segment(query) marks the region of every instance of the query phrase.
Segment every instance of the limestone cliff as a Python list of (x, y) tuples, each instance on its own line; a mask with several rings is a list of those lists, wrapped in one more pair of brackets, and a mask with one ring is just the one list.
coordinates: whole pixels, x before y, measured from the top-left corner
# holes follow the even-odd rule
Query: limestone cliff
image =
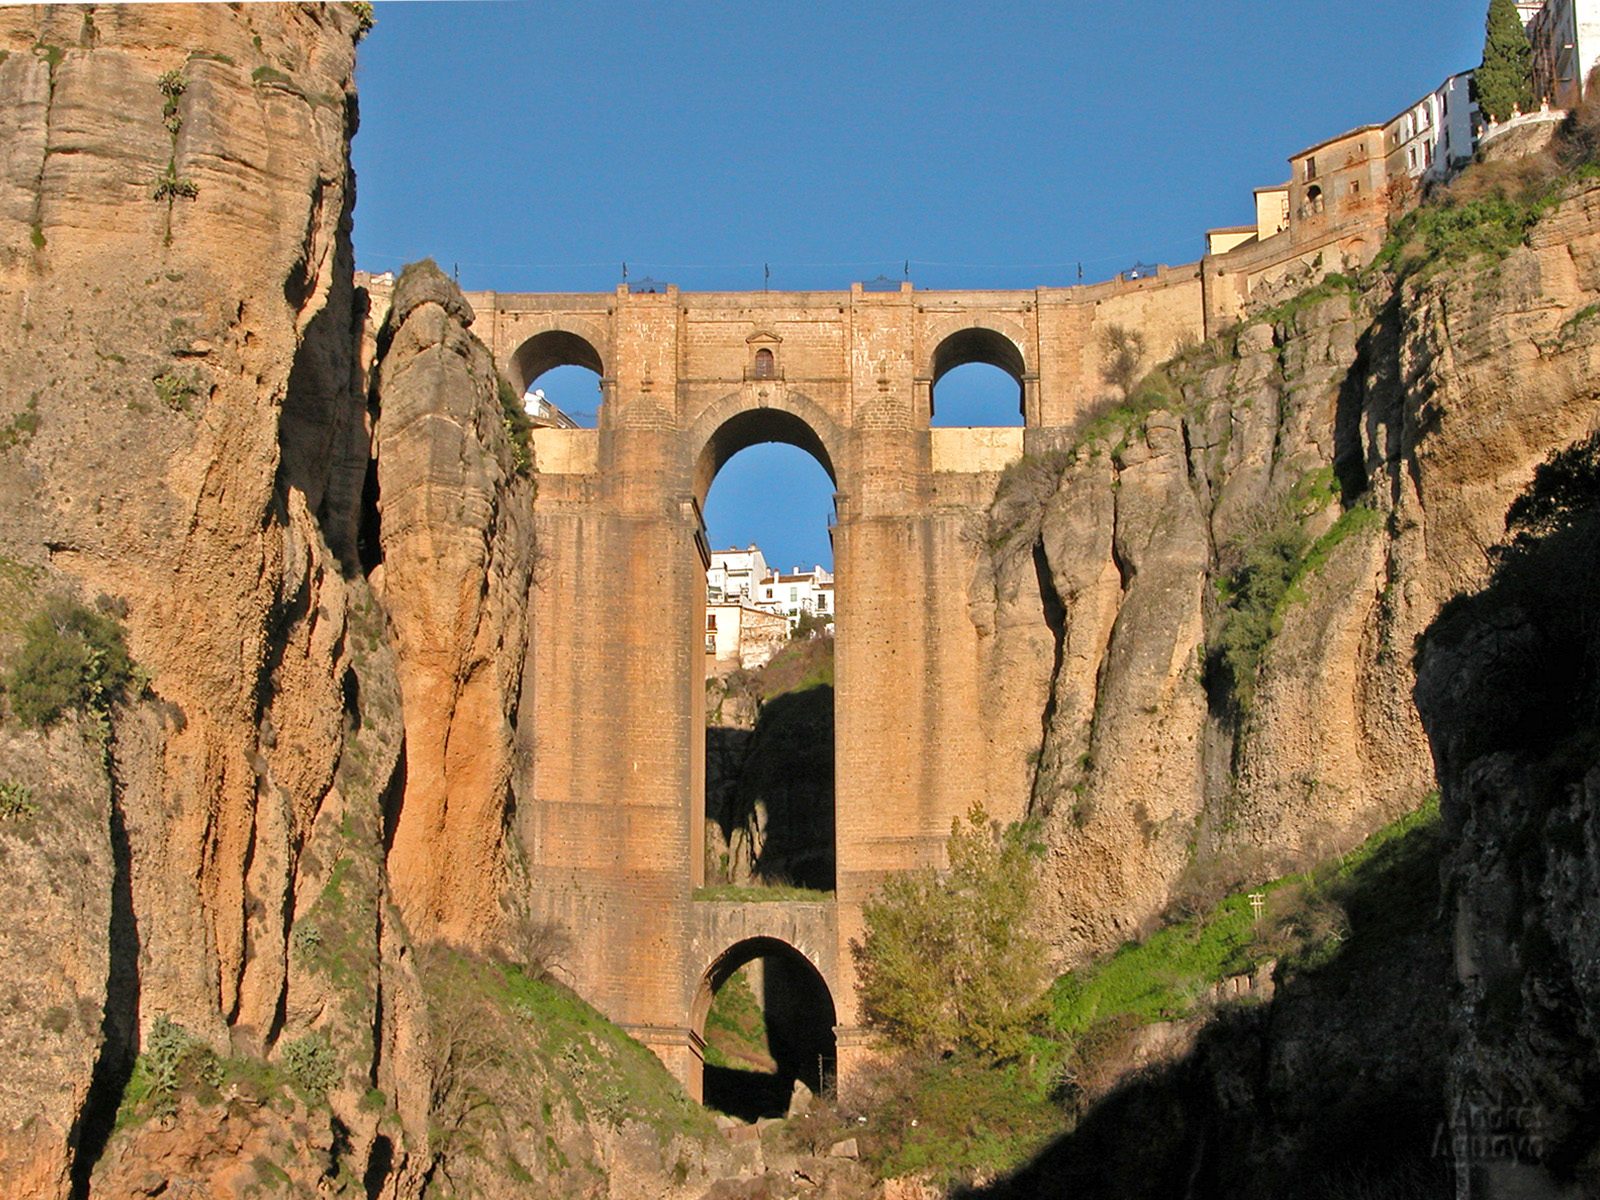
[(357, 14), (342, 6), (260, 9), (32, 7), (0, 11), (0, 91), (6, 153), (0, 172), (0, 310), (8, 328), (3, 417), (15, 433), (0, 456), (1, 554), (39, 573), (38, 589), (109, 597), (150, 680), (149, 698), (118, 717), (108, 749), (109, 778), (96, 785), (109, 810), (89, 853), (115, 861), (115, 871), (78, 879), (109, 964), (80, 978), (77, 999), (104, 1017), (72, 1024), (71, 1085), (30, 1125), (38, 1095), (16, 1074), (1, 1085), (0, 1121), (8, 1159), (20, 1152), (64, 1189), (69, 1152), (103, 1136), (93, 1104), (81, 1104), (97, 1055), (94, 1080), (112, 1104), (142, 1030), (164, 1013), (216, 1047), (268, 1048), (284, 1030), (289, 921), (350, 808), (376, 803), (373, 793), (350, 795), (338, 774), (345, 735), (342, 682), (353, 665), (346, 610), (363, 585), (347, 577), (367, 442), (357, 378), (348, 223), (354, 198), (346, 147), (357, 120), (352, 80)]
[(399, 661), (406, 741), (405, 774), (393, 820), (389, 865), (397, 901), (414, 933), (480, 942), (497, 927), (506, 863), (502, 838), (511, 797), (515, 723), (526, 640), (528, 600), (534, 563), (530, 472), (517, 470), (501, 404), (496, 368), (486, 347), (467, 331), (474, 315), (459, 291), (430, 262), (408, 269), (399, 282), (378, 344), (381, 358), (375, 383), (377, 474), (383, 562), (372, 575), (387, 612)]
[[(407, 277), (371, 365), (365, 297), (352, 286), (350, 137), (355, 132), (354, 51), (365, 19), (358, 5), (14, 7), (0, 11), (0, 312), (10, 329), (0, 374), (0, 657), (10, 666), (25, 619), (67, 596), (118, 619), (143, 676), (111, 712), (27, 729), (10, 706), (0, 715), (0, 888), (15, 918), (0, 922), (0, 1038), (15, 1066), (0, 1083), (0, 1193), (32, 1196), (151, 1195), (176, 1189), (222, 1198), (280, 1186), (305, 1194), (657, 1195), (701, 1184), (720, 1144), (654, 1059), (537, 973), (558, 946), (518, 944), (501, 898), (517, 852), (499, 841), (511, 795), (526, 602), (535, 559), (527, 517), (531, 482), (504, 423), (494, 369), (455, 287), (426, 269)], [(528, 968), (489, 964), (444, 941), (496, 944)], [(646, 1095), (641, 1119), (620, 1096)]]
[[(1011, 470), (991, 510), (971, 597), (1000, 695), (1038, 696), (1044, 722), (1018, 741), (1033, 762), (1034, 809), (1047, 821), (1051, 899), (1040, 921), (1065, 960), (1115, 945), (1171, 904), (1221, 882), (1240, 882), (1347, 847), (1433, 788), (1433, 762), (1412, 702), (1411, 645), (1448, 597), (1484, 582), (1507, 506), (1547, 452), (1589, 432), (1600, 413), (1594, 382), (1600, 331), (1591, 318), (1600, 295), (1600, 190), (1581, 186), (1535, 224), (1524, 246), (1469, 270), (1374, 271), (1361, 280), (1336, 277), (1165, 365), (1130, 400), (1062, 435), (1063, 449), (1033, 457)], [(1036, 648), (1047, 632), (1057, 643), (1053, 657)]]

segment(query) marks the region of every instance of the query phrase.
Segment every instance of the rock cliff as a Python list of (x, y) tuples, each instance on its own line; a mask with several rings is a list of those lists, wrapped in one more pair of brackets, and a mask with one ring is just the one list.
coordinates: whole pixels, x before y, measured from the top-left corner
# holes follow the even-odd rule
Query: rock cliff
[[(1449, 597), (1485, 581), (1507, 507), (1548, 451), (1588, 433), (1596, 418), (1599, 192), (1579, 186), (1532, 227), (1527, 245), (1470, 270), (1373, 271), (1360, 280), (1336, 276), (1208, 344), (1193, 347), (1147, 379), (1135, 395), (1061, 437), (1066, 448), (1028, 458), (1008, 474), (992, 507), (972, 592), (974, 620), (992, 636), (989, 654), (1000, 693), (1043, 696), (1044, 723), (1032, 743), (1034, 807), (1048, 830), (1051, 901), (1040, 922), (1066, 961), (1115, 945), (1174, 902), (1342, 850), (1420, 800), (1435, 784), (1428, 743), (1412, 702), (1411, 645)], [(1053, 658), (1013, 646), (1049, 631), (1060, 648)]]
[(1600, 644), (1594, 618), (1600, 607), (1600, 444), (1593, 436), (1551, 457), (1508, 514), (1508, 536), (1485, 588), (1449, 603), (1420, 645), (1417, 701), (1435, 751), (1452, 854), (1447, 866), (1457, 994), (1450, 1086), (1451, 1144), (1471, 1175), (1474, 1196), (1591, 1196), (1600, 1186), (1600, 954), (1592, 908), (1600, 891), (1600, 839), (1596, 731), (1600, 700)]
[[(0, 730), (0, 848), (14, 920), (0, 928), (7, 979), (0, 1033), (17, 1066), (0, 1085), (0, 1192), (25, 1196), (150, 1195), (175, 1187), (222, 1198), (268, 1187), (388, 1197), (475, 1189), (484, 1194), (657, 1196), (701, 1182), (721, 1143), (652, 1057), (537, 975), (555, 948), (501, 903), (517, 854), (499, 841), (510, 805), (527, 594), (533, 569), (529, 470), (502, 410), (497, 375), (457, 289), (425, 267), (407, 275), (374, 347), (351, 259), (353, 74), (360, 5), (14, 7), (0, 12), (0, 311), (11, 330), (0, 375), (0, 650), (12, 661), (26, 619), (63, 597), (116, 617), (143, 675), (114, 708), (30, 730), (9, 713)], [(492, 943), (527, 967), (492, 966), (463, 949)], [(621, 1095), (644, 1095), (649, 1121), (624, 1110)]]
[(62, 1189), (74, 1154), (80, 1190), (141, 1034), (162, 1013), (218, 1049), (266, 1051), (285, 1029), (290, 920), (307, 891), (307, 863), (329, 860), (346, 808), (373, 798), (347, 796), (339, 771), (346, 738), (342, 682), (352, 667), (348, 607), (365, 586), (349, 577), (367, 437), (360, 397), (348, 229), (354, 198), (346, 148), (357, 118), (352, 80), (357, 14), (343, 6), (266, 9), (36, 7), (0, 12), (0, 79), (6, 152), (0, 174), (0, 312), (7, 324), (4, 412), (13, 434), (0, 458), (1, 554), (35, 574), (37, 591), (107, 597), (149, 679), (148, 698), (117, 714), (97, 784), (104, 819), (85, 847), (114, 870), (79, 874), (75, 904), (93, 923), (56, 936), (99, 940), (102, 969), (80, 975), (75, 999), (103, 1016), (69, 1025), (68, 1085), (42, 1114), (26, 1079), (10, 1076), (0, 1102), (5, 1157), (29, 1160), (28, 1175)]

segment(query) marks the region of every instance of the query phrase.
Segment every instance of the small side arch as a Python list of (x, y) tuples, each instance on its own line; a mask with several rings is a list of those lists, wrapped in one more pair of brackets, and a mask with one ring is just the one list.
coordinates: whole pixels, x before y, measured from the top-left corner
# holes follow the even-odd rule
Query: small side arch
[(981, 364), (998, 369), (1011, 379), (1017, 386), (1017, 411), (1025, 424), (1027, 416), (1026, 362), (1022, 348), (1017, 339), (1002, 331), (986, 326), (971, 326), (949, 333), (935, 347), (930, 368), (929, 419), (934, 418), (939, 382), (952, 370), (973, 364)]
[(564, 329), (550, 329), (535, 334), (523, 341), (512, 354), (507, 369), (508, 378), (520, 395), (537, 379), (548, 371), (562, 366), (577, 366), (591, 371), (604, 378), (605, 367), (599, 351), (589, 339), (578, 333)]
[[(816, 1095), (831, 1090), (836, 1071), (837, 1008), (825, 977), (810, 957), (789, 942), (770, 936), (755, 936), (735, 943), (717, 957), (703, 973), (691, 1011), (691, 1027), (697, 1038), (704, 1038), (715, 994), (740, 970), (756, 960), (763, 960), (763, 993), (758, 999), (767, 1029), (768, 1047), (777, 1071), (769, 1077), (757, 1076), (762, 1091), (771, 1090), (764, 1103), (758, 1096), (748, 1116), (781, 1115), (794, 1081), (801, 1081)], [(708, 1103), (716, 1104), (715, 1088), (709, 1088), (705, 1097)], [(722, 1070), (725, 1075), (739, 1076), (742, 1072)]]
[(1010, 336), (998, 330), (983, 326), (972, 326), (952, 333), (942, 339), (934, 349), (930, 372), (932, 383), (936, 387), (940, 379), (952, 369), (972, 363), (980, 363), (995, 367), (1007, 373), (1021, 386), (1026, 370), (1025, 358), (1021, 346)]

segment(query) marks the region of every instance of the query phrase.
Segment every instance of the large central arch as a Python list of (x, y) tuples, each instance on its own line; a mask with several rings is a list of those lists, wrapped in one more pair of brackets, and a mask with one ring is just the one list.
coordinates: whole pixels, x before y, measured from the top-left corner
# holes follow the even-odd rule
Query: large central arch
[(699, 446), (693, 460), (695, 464), (692, 486), (696, 501), (702, 506), (718, 471), (737, 453), (754, 445), (773, 443), (790, 444), (812, 455), (828, 475), (836, 490), (841, 488), (840, 461), (843, 451), (843, 434), (820, 407), (805, 397), (789, 391), (778, 402), (752, 405), (743, 394), (731, 396), (712, 406), (696, 421), (686, 437), (690, 446)]
[[(775, 698), (761, 713), (750, 744), (757, 747), (772, 744), (793, 749), (798, 732), (809, 747), (795, 778), (801, 783), (798, 793), (782, 786), (765, 798), (791, 801), (767, 808), (768, 849), (786, 842), (780, 831), (789, 830), (789, 849), (800, 848), (803, 867), (791, 862), (790, 882), (832, 891), (836, 884), (837, 842), (836, 809), (837, 764), (836, 757), (837, 704), (833, 687), (825, 685)], [(735, 455), (753, 446), (775, 443), (792, 446), (811, 456), (831, 481), (837, 505), (839, 476), (830, 440), (837, 446), (838, 432), (822, 411), (806, 397), (782, 393), (774, 404), (770, 385), (761, 382), (713, 406), (689, 432), (690, 446), (695, 446), (693, 492), (701, 513), (716, 475)], [(704, 719), (707, 666), (703, 658), (689, 685), (697, 703), (690, 750), (696, 767), (690, 783), (689, 816), (691, 829), (707, 828), (707, 818), (719, 816), (715, 805), (708, 811), (707, 793), (712, 767), (707, 755), (708, 730)], [(836, 552), (833, 614), (836, 619), (842, 598), (848, 607), (848, 571), (841, 568)], [(697, 633), (708, 629), (705, 591), (701, 589), (691, 622)], [(709, 869), (703, 861), (690, 865), (691, 877), (696, 886), (706, 882)], [(789, 753), (786, 767), (796, 769), (795, 756)], [(708, 554), (703, 535), (700, 540), (702, 558)]]

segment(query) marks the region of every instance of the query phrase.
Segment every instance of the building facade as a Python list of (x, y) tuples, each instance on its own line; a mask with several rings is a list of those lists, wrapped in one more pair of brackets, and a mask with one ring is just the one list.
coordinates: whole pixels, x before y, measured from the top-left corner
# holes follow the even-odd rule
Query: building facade
[(1552, 108), (1571, 109), (1583, 99), (1589, 74), (1600, 59), (1600, 0), (1547, 0), (1527, 17), (1528, 5), (1519, 5), (1527, 19), (1527, 29), (1532, 47), (1533, 86), (1536, 101), (1549, 104)]
[(789, 573), (774, 572), (761, 582), (759, 602), (762, 606), (784, 614), (792, 627), (797, 626), (803, 615), (814, 615), (832, 623), (834, 614), (833, 598), (834, 582), (833, 575), (818, 564), (809, 571), (803, 571), (797, 566)]
[(766, 664), (790, 638), (790, 623), (785, 615), (743, 603), (716, 603), (708, 601), (706, 609), (705, 649), (710, 671), (731, 670), (735, 666), (752, 671)]
[(737, 603), (742, 601), (753, 604), (758, 598), (759, 585), (771, 572), (762, 552), (756, 545), (752, 544), (743, 550), (733, 548), (712, 552), (707, 573), (707, 603)]

